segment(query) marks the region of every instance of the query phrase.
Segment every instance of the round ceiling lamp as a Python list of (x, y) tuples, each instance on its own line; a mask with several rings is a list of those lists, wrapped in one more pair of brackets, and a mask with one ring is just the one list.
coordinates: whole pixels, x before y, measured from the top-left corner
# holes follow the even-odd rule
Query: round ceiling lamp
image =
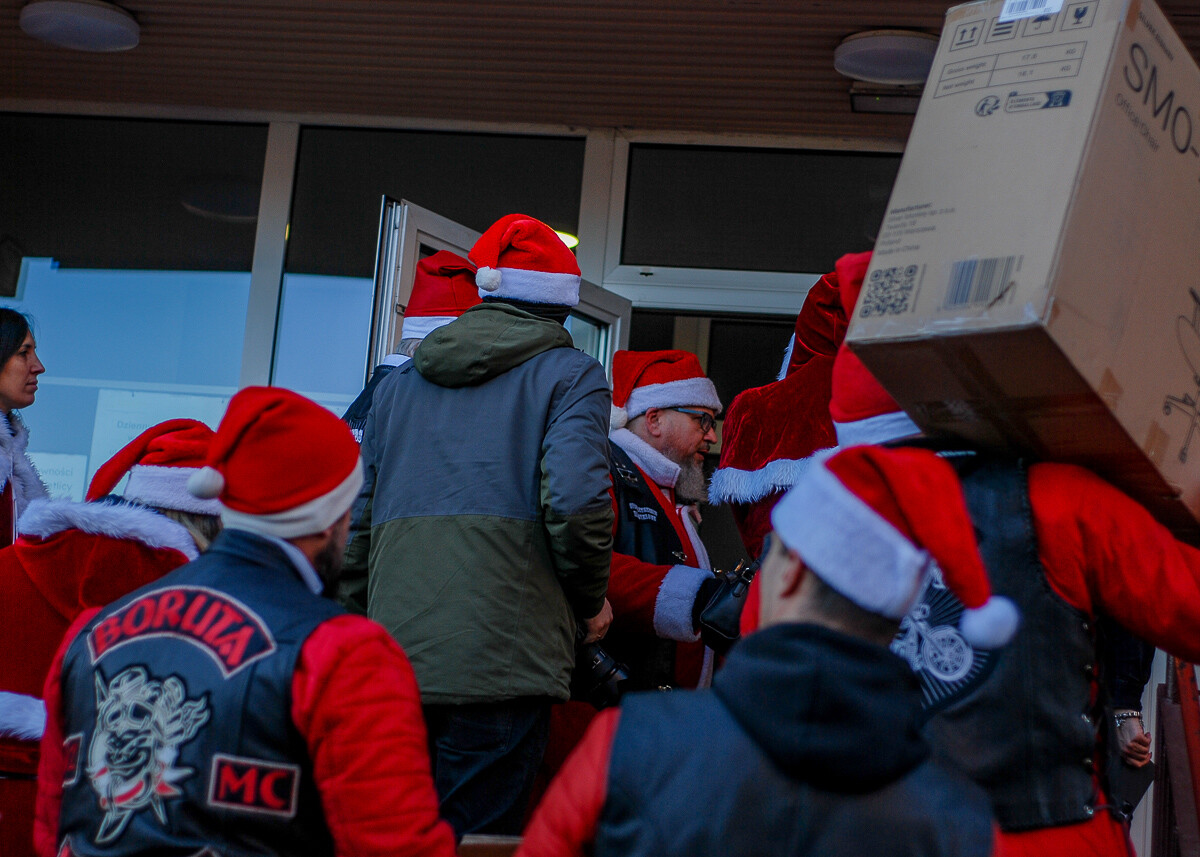
[(32, 0), (21, 9), (18, 26), (27, 34), (56, 46), (90, 52), (110, 52), (128, 50), (138, 45), (140, 34), (139, 25), (130, 13), (119, 7), (101, 0)]
[(884, 85), (911, 86), (923, 84), (928, 76), (938, 44), (938, 37), (927, 33), (904, 30), (870, 30), (848, 36), (836, 47), (834, 55), (834, 67), (837, 72), (855, 80)]

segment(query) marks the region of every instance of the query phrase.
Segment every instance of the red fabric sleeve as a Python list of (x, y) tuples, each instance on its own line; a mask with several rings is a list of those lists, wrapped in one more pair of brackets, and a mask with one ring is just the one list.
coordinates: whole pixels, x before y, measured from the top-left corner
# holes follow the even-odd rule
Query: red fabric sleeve
[(325, 622), (313, 632), (303, 646), (292, 681), (293, 720), (307, 744), (328, 825), (339, 857), (422, 855), (454, 855), (455, 845), (452, 828), (438, 817), (438, 802), (430, 770), (425, 728), (415, 676), (403, 652), (380, 626), (362, 617), (346, 615)]
[(607, 597), (611, 604), (614, 615), (611, 632), (655, 635), (654, 616), (658, 595), (664, 579), (673, 566), (647, 563), (634, 556), (613, 552)]
[(1142, 506), (1091, 472), (1073, 465), (1042, 463), (1029, 468), (1029, 488), (1039, 552), (1051, 587), (1070, 604), (1088, 615), (1107, 614), (1137, 635), (1175, 655), (1194, 662), (1200, 659), (1200, 551), (1176, 540)]
[(35, 851), (40, 857), (55, 857), (58, 843), (58, 826), (67, 761), (63, 745), (62, 700), (61, 681), (63, 663), (67, 649), (82, 629), (101, 610), (97, 607), (81, 613), (67, 630), (54, 657), (44, 685), (43, 698), (47, 713), (45, 729), (41, 741), (33, 838)]
[(580, 857), (591, 852), (599, 819), (606, 797), (608, 767), (614, 735), (618, 724), (619, 708), (611, 708), (603, 711), (595, 717), (579, 746), (575, 749), (551, 784), (526, 829), (515, 857)]

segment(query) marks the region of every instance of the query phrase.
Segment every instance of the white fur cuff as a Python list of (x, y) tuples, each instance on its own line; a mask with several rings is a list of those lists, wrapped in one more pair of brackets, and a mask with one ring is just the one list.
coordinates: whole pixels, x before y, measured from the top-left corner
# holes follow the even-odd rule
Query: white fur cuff
[(730, 467), (720, 468), (714, 472), (710, 482), (709, 493), (710, 502), (714, 505), (725, 503), (752, 503), (770, 495), (791, 488), (808, 468), (810, 458), (798, 459), (777, 459), (754, 471), (748, 471)]
[(653, 623), (656, 634), (660, 637), (681, 642), (693, 642), (699, 640), (699, 633), (694, 629), (692, 617), (694, 603), (703, 581), (713, 577), (711, 572), (688, 566), (676, 565), (665, 575), (656, 599)]
[(921, 430), (904, 412), (899, 411), (850, 422), (834, 422), (838, 445), (844, 447), (858, 445), (883, 443), (920, 434)]
[(46, 719), (45, 706), (41, 699), (26, 695), (0, 690), (0, 738), (14, 738), (19, 740), (32, 741), (40, 739), (44, 732)]

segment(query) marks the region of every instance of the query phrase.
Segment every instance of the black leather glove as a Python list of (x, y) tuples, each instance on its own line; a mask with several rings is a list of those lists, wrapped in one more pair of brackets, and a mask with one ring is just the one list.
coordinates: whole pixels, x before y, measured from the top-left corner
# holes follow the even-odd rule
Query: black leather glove
[[(699, 629), (702, 641), (718, 655), (725, 655), (740, 637), (740, 621), (750, 583), (758, 569), (758, 561), (748, 565), (741, 564), (731, 571), (715, 573), (714, 578), (717, 585), (712, 589), (708, 600), (701, 609), (696, 620), (696, 625)], [(709, 582), (705, 581), (701, 588), (701, 596)]]
[(722, 578), (714, 575), (701, 583), (692, 607), (692, 615), (693, 629), (701, 631), (701, 614), (714, 595), (722, 587)]

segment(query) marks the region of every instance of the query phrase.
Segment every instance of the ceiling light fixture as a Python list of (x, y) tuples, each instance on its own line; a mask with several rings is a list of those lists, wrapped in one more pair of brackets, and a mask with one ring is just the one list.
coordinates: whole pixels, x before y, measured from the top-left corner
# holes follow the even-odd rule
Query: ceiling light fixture
[(557, 230), (554, 231), (569, 249), (574, 249), (579, 243), (579, 239), (575, 236), (565, 232)]
[(119, 7), (101, 0), (32, 0), (21, 9), (18, 26), (27, 34), (56, 46), (90, 52), (110, 52), (128, 50), (139, 44), (140, 26), (130, 13)]
[(909, 86), (923, 85), (928, 76), (938, 44), (938, 37), (927, 33), (905, 30), (871, 30), (849, 35), (836, 48), (834, 54), (834, 67), (837, 72), (852, 79), (880, 85)]

